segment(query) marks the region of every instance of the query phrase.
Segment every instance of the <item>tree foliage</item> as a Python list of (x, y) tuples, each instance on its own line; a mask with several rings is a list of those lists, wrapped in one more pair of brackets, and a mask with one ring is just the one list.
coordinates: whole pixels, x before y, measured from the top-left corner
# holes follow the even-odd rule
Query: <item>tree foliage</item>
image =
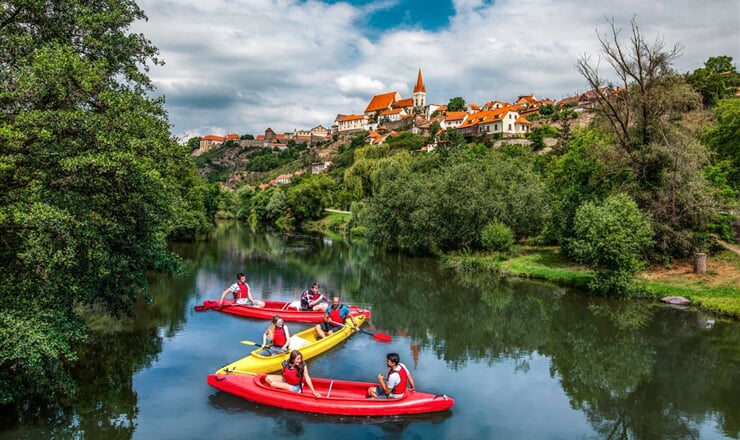
[(724, 183), (732, 187), (736, 196), (740, 191), (740, 98), (721, 99), (714, 110), (716, 122), (704, 136), (704, 140), (716, 156), (715, 161), (717, 171), (723, 174)]
[(466, 102), (463, 98), (458, 96), (459, 97), (454, 97), (449, 100), (447, 107), (447, 111), (456, 112), (466, 111)]
[(732, 57), (728, 56), (718, 56), (716, 57), (710, 57), (705, 63), (704, 67), (695, 70), (686, 76), (687, 81), (702, 95), (702, 99), (705, 106), (710, 107), (714, 106), (721, 100), (727, 98), (731, 98), (735, 96), (740, 85), (740, 76), (732, 62)]
[(656, 255), (665, 258), (687, 255), (701, 246), (701, 237), (694, 232), (706, 228), (707, 223), (716, 215), (716, 199), (701, 171), (709, 159), (706, 148), (698, 140), (699, 128), (682, 118), (682, 114), (700, 107), (700, 97), (672, 67), (672, 62), (680, 55), (680, 47), (676, 45), (667, 49), (660, 38), (650, 45), (640, 32), (636, 22), (632, 20), (629, 42), (619, 41), (620, 30), (612, 20), (609, 35), (599, 37), (603, 54), (618, 79), (616, 83), (605, 80), (598, 68), (585, 56), (578, 61), (577, 68), (587, 81), (597, 99), (594, 112), (616, 141), (615, 162), (627, 166), (631, 174), (623, 184), (625, 190), (646, 213), (650, 214), (656, 225)]
[(211, 227), (204, 214), (208, 190), (197, 177), (186, 146), (179, 146), (171, 136), (162, 100), (147, 97), (152, 85), (142, 67), (147, 63), (158, 64), (157, 51), (143, 36), (127, 32), (132, 22), (146, 17), (133, 1), (38, 0), (33, 2), (13, 0), (3, 3), (0, 27), (0, 106), (0, 238), (0, 332), (4, 341), (0, 349), (0, 403), (33, 404), (43, 402), (60, 402), (74, 390), (67, 373), (86, 334), (84, 323), (74, 314), (74, 306), (96, 304), (114, 314), (131, 313), (134, 300), (148, 289), (146, 271), (175, 271), (178, 259), (167, 251), (165, 239), (170, 233), (183, 238)]
[(487, 224), (497, 220), (509, 227), (517, 237), (538, 235), (549, 213), (549, 199), (544, 184), (532, 167), (531, 157), (507, 158), (498, 153), (488, 151), (482, 157), (475, 146), (471, 146), (451, 156), (444, 166), (425, 167), (430, 162), (413, 160), (399, 156), (393, 156), (378, 163), (376, 174), (377, 190), (367, 204), (361, 217), (369, 241), (384, 248), (401, 249), (418, 254), (432, 254), (467, 249), (478, 249), (482, 247), (481, 232)]
[(606, 198), (603, 203), (586, 202), (578, 208), (574, 221), (574, 235), (568, 244), (571, 254), (579, 261), (587, 264), (596, 270), (597, 276), (591, 287), (595, 291), (620, 295), (631, 293), (633, 275), (643, 267), (643, 262), (646, 256), (645, 250), (649, 248), (653, 234), (650, 219), (642, 213), (634, 202), (627, 195), (617, 194)]
[(325, 208), (332, 206), (331, 194), (336, 185), (334, 181), (326, 174), (319, 174), (306, 176), (296, 185), (290, 187), (287, 192), (287, 203), (298, 226), (306, 221), (318, 219), (323, 215)]

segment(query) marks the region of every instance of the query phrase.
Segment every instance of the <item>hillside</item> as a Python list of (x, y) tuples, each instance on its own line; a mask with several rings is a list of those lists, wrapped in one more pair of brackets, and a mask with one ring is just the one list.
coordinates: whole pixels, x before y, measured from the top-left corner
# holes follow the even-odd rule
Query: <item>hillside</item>
[[(194, 155), (194, 160), (200, 176), (210, 182), (221, 182), (224, 186), (235, 189), (246, 184), (254, 186), (268, 182), (280, 174), (293, 173), (300, 170), (305, 172), (310, 171), (310, 163), (330, 161), (342, 142), (335, 142), (330, 144), (296, 150), (291, 150), (295, 158), (283, 152), (279, 153), (272, 153), (260, 147), (243, 147), (234, 143), (228, 143), (198, 155)], [(277, 157), (288, 156), (275, 161), (276, 166), (260, 170), (250, 170), (249, 163), (268, 154)]]

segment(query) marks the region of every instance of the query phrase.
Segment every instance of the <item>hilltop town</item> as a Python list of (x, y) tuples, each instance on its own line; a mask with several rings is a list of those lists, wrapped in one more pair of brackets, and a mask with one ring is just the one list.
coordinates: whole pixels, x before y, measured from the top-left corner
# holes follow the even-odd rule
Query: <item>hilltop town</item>
[[(533, 94), (521, 95), (512, 103), (496, 100), (479, 105), (475, 103), (464, 103), (461, 97), (462, 108), (448, 108), (449, 104), (426, 103), (427, 94), (420, 68), (411, 97), (402, 98), (399, 92), (394, 91), (373, 96), (362, 114), (338, 114), (329, 129), (319, 124), (311, 129), (296, 129), (292, 132), (278, 133), (268, 127), (263, 134), (255, 136), (232, 133), (224, 135), (209, 134), (199, 139), (198, 147), (192, 151), (194, 156), (201, 156), (215, 149), (228, 146), (238, 146), (240, 150), (257, 148), (270, 150), (275, 155), (296, 145), (312, 151), (315, 161), (291, 174), (279, 174), (260, 186), (288, 184), (293, 175), (309, 172), (315, 174), (323, 172), (331, 167), (331, 157), (337, 145), (350, 140), (360, 133), (367, 133), (364, 142), (369, 145), (380, 145), (390, 138), (406, 132), (429, 137), (429, 143), (421, 148), (419, 152), (433, 152), (440, 134), (448, 130), (457, 130), (465, 138), (489, 137), (499, 142), (524, 142), (532, 128), (543, 123), (542, 116), (562, 108), (572, 108), (576, 114), (584, 116), (573, 122), (580, 126), (587, 122), (585, 110), (592, 106), (597, 94), (592, 91), (554, 101), (549, 98), (539, 99)], [(247, 162), (239, 150), (224, 153), (215, 163), (222, 165)], [(223, 182), (228, 186), (238, 186), (241, 182), (250, 180), (245, 172), (237, 170)], [(200, 167), (203, 174), (210, 172), (213, 168), (203, 160)]]

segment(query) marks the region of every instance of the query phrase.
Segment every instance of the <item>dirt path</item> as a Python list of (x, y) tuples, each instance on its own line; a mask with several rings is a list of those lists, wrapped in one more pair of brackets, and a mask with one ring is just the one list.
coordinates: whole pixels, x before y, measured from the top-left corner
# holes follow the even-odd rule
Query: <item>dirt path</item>
[(740, 247), (737, 246), (726, 242), (720, 239), (716, 236), (714, 236), (714, 237), (719, 244), (726, 249), (731, 251), (739, 255), (740, 255)]

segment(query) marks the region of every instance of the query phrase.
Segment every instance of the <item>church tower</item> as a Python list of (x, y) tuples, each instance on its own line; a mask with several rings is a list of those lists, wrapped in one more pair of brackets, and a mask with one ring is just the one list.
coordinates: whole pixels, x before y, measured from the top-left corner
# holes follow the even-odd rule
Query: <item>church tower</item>
[(419, 68), (417, 80), (416, 84), (413, 90), (413, 98), (414, 108), (421, 109), (423, 110), (426, 105), (426, 92), (422, 77), (421, 69)]

